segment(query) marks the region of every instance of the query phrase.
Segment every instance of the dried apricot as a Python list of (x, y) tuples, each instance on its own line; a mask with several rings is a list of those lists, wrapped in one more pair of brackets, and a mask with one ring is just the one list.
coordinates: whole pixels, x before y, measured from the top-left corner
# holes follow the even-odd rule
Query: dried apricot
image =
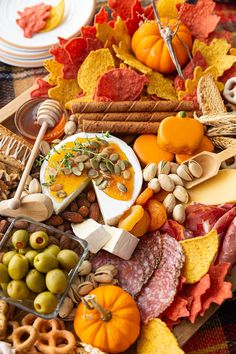
[(153, 190), (147, 187), (138, 197), (136, 201), (136, 204), (141, 205), (147, 204), (146, 203), (150, 198), (152, 198), (153, 194)]
[(121, 218), (119, 222), (118, 227), (127, 231), (131, 231), (136, 224), (141, 220), (144, 214), (144, 210), (142, 206), (140, 205), (134, 205), (127, 211), (124, 214)]
[(169, 192), (162, 190), (160, 190), (157, 194), (156, 192), (153, 196), (153, 200), (154, 199), (160, 202), (163, 202), (166, 197), (169, 193)]
[(150, 216), (150, 222), (149, 226), (148, 231), (155, 231), (159, 229), (165, 222), (167, 219), (167, 215), (166, 210), (162, 203), (154, 199), (150, 199), (147, 203), (147, 208), (146, 208)]
[(148, 230), (149, 225), (150, 221), (150, 217), (147, 211), (144, 211), (144, 214), (141, 220), (136, 223), (136, 224), (130, 232), (132, 234), (137, 237), (140, 237), (144, 235)]

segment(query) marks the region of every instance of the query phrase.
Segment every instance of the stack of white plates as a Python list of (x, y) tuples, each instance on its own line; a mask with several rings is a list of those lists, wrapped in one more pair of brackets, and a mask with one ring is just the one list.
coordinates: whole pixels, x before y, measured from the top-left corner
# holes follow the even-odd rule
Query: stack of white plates
[[(48, 32), (45, 32), (34, 34), (32, 38), (25, 38), (22, 30), (17, 24), (15, 19), (19, 18), (17, 11), (21, 11), (26, 7), (32, 6), (40, 3), (42, 0), (0, 0), (0, 61), (10, 65), (22, 67), (39, 67), (43, 65), (44, 60), (50, 58), (49, 49), (58, 42), (58, 37), (62, 37), (68, 39), (78, 35), (82, 26), (89, 24), (94, 14), (96, 0), (65, 0), (65, 9), (62, 23), (56, 28)], [(60, 0), (43, 0), (45, 4), (53, 6), (57, 5)]]

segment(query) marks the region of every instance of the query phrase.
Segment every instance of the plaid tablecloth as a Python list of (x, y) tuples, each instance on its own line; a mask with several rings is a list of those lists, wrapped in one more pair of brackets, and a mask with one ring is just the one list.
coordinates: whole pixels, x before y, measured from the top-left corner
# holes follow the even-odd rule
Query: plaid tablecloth
[[(236, 354), (236, 296), (231, 300), (225, 302), (215, 314), (201, 328), (188, 342), (183, 348), (186, 354)], [(44, 68), (29, 69), (12, 67), (4, 64), (0, 62), (0, 108), (2, 107), (28, 88), (34, 83), (36, 77), (43, 76), (47, 73)], [(234, 42), (236, 42), (236, 0), (234, 0), (235, 5), (225, 5), (217, 4), (216, 11), (221, 18), (219, 29), (231, 31), (234, 37)], [(101, 1), (99, 1), (98, 8), (100, 5)]]

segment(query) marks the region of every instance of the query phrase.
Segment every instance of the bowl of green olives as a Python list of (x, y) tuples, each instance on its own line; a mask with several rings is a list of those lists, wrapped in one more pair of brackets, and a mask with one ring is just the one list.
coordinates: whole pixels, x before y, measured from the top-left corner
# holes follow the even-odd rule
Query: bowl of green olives
[[(25, 311), (29, 312), (46, 319), (50, 319), (56, 317), (71, 285), (82, 263), (86, 258), (88, 254), (88, 247), (87, 242), (70, 233), (61, 231), (51, 226), (42, 223), (36, 222), (28, 218), (18, 217), (12, 221), (4, 236), (0, 242), (1, 260), (0, 265), (0, 298), (16, 306)], [(62, 238), (66, 240), (67, 248), (63, 247)], [(73, 248), (69, 249), (68, 244)]]

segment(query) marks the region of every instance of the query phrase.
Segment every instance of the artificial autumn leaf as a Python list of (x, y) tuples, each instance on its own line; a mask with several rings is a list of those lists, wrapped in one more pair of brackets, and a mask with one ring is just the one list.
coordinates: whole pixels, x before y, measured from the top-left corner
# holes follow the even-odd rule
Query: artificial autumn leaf
[(200, 68), (199, 66), (195, 68), (194, 73), (193, 79), (187, 79), (185, 82), (185, 91), (179, 91), (178, 94), (178, 98), (179, 100), (183, 100), (184, 97), (186, 100), (186, 97), (184, 96), (196, 94), (195, 93), (198, 83), (201, 77), (205, 76), (207, 74), (212, 74), (216, 82), (216, 84), (220, 91), (222, 91), (224, 87), (224, 85), (220, 82), (217, 81), (218, 76), (219, 76), (217, 68), (214, 66), (212, 66), (208, 67), (204, 72), (201, 67)]
[(94, 24), (99, 23), (101, 24), (104, 23), (108, 22), (108, 16), (109, 16), (107, 12), (104, 7), (101, 7), (100, 11), (95, 15), (94, 20)]
[(228, 80), (233, 77), (236, 77), (236, 65), (233, 65), (232, 67), (224, 72), (223, 76), (222, 76), (218, 79), (225, 84), (227, 80)]
[(204, 316), (206, 310), (210, 307), (211, 303), (215, 303), (219, 305), (221, 305), (224, 300), (232, 298), (232, 284), (233, 283), (224, 281), (225, 278), (227, 274), (231, 264), (229, 263), (221, 263), (211, 267), (209, 272), (210, 278), (210, 283), (211, 283), (210, 287), (205, 293), (202, 297), (202, 309), (200, 313), (201, 316)]
[(108, 24), (110, 23), (102, 23), (104, 24), (97, 23), (96, 26), (97, 33), (96, 36), (102, 43), (104, 43), (108, 41), (115, 40), (116, 44), (118, 44), (122, 41), (127, 48), (130, 48), (131, 39), (128, 33), (128, 31), (125, 22), (120, 18), (122, 17), (118, 17), (115, 23), (113, 28)]
[(235, 55), (227, 54), (228, 53), (231, 46), (230, 45), (226, 40), (222, 39), (214, 39), (210, 45), (209, 46), (203, 42), (200, 41), (196, 39), (193, 44), (193, 48), (192, 51), (193, 55), (197, 52), (195, 51), (200, 51), (209, 66), (213, 66), (217, 68), (218, 72), (218, 76), (222, 76), (225, 70), (230, 69), (235, 62), (236, 64), (236, 57)]
[(189, 4), (185, 2), (182, 6), (178, 5), (179, 13), (179, 17), (180, 21), (188, 27), (193, 37), (200, 39), (206, 39), (210, 33), (214, 31), (217, 25), (220, 20), (220, 17), (214, 14), (215, 4), (213, 0), (198, 0), (196, 4)]
[(210, 287), (211, 283), (210, 280), (210, 276), (211, 275), (207, 274), (199, 280), (197, 283), (189, 285), (185, 285), (184, 294), (184, 296), (192, 300), (188, 301), (189, 305), (191, 303), (189, 310), (190, 311), (189, 318), (190, 322), (193, 323), (195, 322), (197, 316), (198, 316), (202, 309), (202, 305), (201, 298), (206, 292)]
[(31, 90), (30, 96), (31, 94), (31, 98), (46, 97), (48, 97), (48, 91), (51, 87), (52, 89), (52, 85), (46, 81), (40, 78), (37, 78), (36, 81), (37, 88), (32, 91)]
[(87, 54), (86, 50), (87, 48), (87, 43), (85, 39), (80, 37), (75, 37), (65, 43), (58, 46), (53, 46), (50, 51), (50, 52), (54, 57), (57, 62), (63, 64), (63, 79), (73, 79), (77, 77), (77, 73), (79, 68), (81, 64), (84, 60)]
[(135, 0), (131, 8), (131, 14), (130, 18), (127, 18), (126, 23), (129, 35), (132, 36), (137, 29), (138, 29), (140, 21), (143, 20), (144, 12), (144, 11), (139, 0)]
[(76, 79), (70, 79), (58, 78), (57, 81), (57, 86), (53, 87), (54, 88), (49, 89), (48, 94), (50, 98), (59, 101), (63, 108), (65, 106), (66, 102), (67, 102), (73, 99), (80, 94), (82, 90), (81, 89), (78, 84)]
[(158, 9), (159, 16), (165, 18), (165, 17), (172, 18), (177, 18), (178, 16), (177, 4), (183, 4), (185, 0), (158, 0), (157, 5), (157, 11)]
[(231, 48), (229, 53), (231, 54), (229, 55), (233, 55), (236, 56), (236, 48)]
[(160, 98), (170, 100), (177, 100), (176, 91), (173, 85), (173, 81), (170, 79), (165, 77), (161, 74), (157, 72), (153, 71), (147, 75), (148, 79), (149, 79), (149, 83), (147, 87), (147, 93), (150, 95), (155, 95)]
[(188, 301), (182, 297), (177, 295), (176, 295), (174, 300), (164, 313), (165, 316), (169, 319), (174, 322), (183, 317), (188, 317), (189, 315), (189, 311), (187, 307), (188, 303)]
[(152, 69), (151, 69), (139, 61), (129, 50), (125, 44), (126, 43), (120, 42), (119, 46), (113, 45), (112, 47), (113, 49), (116, 54), (117, 58), (121, 59), (124, 63), (140, 72), (144, 73), (142, 74), (147, 74), (152, 72)]
[(131, 9), (134, 2), (134, 0), (124, 0), (126, 1), (118, 0), (108, 0), (108, 5), (111, 10), (112, 8), (112, 16), (115, 20), (118, 17), (120, 17), (125, 20), (131, 17)]
[(63, 65), (59, 63), (54, 59), (48, 59), (44, 61), (44, 65), (45, 69), (49, 72), (49, 75), (47, 79), (48, 83), (52, 85), (57, 85), (57, 78), (60, 77), (61, 77), (62, 73)]

